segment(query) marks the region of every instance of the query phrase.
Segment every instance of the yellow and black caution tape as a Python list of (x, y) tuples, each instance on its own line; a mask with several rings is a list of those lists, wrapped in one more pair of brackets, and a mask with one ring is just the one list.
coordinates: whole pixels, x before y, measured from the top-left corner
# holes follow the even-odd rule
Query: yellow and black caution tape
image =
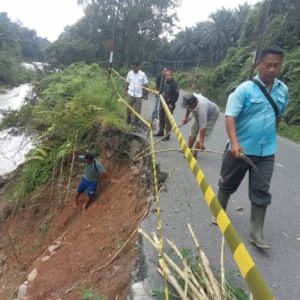
[(111, 77), (114, 86), (116, 90), (118, 96), (121, 101), (130, 109), (133, 114), (137, 117), (148, 127), (150, 132), (149, 136), (149, 140), (151, 149), (152, 157), (152, 168), (154, 180), (154, 187), (156, 207), (157, 217), (157, 228), (159, 233), (160, 243), (160, 258), (162, 261), (162, 268), (164, 280), (165, 290), (165, 300), (169, 300), (168, 286), (167, 281), (167, 275), (166, 264), (164, 256), (164, 245), (163, 232), (161, 214), (159, 195), (157, 175), (156, 166), (155, 151), (154, 147), (153, 134), (152, 128), (150, 123), (133, 108), (127, 102), (119, 93), (116, 86), (113, 78)]
[(157, 224), (158, 224), (157, 228), (159, 233), (160, 239), (160, 257), (162, 260), (162, 268), (164, 276), (165, 294), (165, 299), (169, 300), (168, 293), (168, 287), (167, 280), (166, 265), (164, 257), (164, 246), (163, 233), (161, 215), (160, 203), (158, 185), (156, 166), (155, 151), (154, 147), (153, 134), (152, 127), (150, 126), (149, 128), (150, 132), (150, 136), (149, 136), (151, 148), (152, 158), (153, 175), (154, 179), (155, 201), (156, 199), (157, 220)]
[[(192, 154), (171, 113), (162, 95), (160, 95), (160, 101), (171, 124), (180, 146), (186, 158), (200, 188), (204, 195), (204, 197), (213, 215), (216, 219), (218, 225), (230, 249), (242, 275), (246, 282), (250, 291), (253, 295), (255, 300), (274, 300), (275, 298), (264, 279), (260, 273), (253, 260), (239, 236), (236, 230), (232, 224), (226, 213), (221, 206), (211, 186), (210, 186), (196, 160)], [(131, 110), (133, 112), (149, 127), (151, 135), (153, 130), (148, 126), (151, 124), (145, 122), (144, 118), (131, 107), (128, 104), (125, 100), (121, 98)], [(151, 141), (152, 162), (155, 163), (155, 157), (153, 139)], [(116, 75), (127, 82), (126, 78), (122, 77), (117, 71), (113, 70)], [(156, 95), (158, 95), (157, 91), (146, 89)], [(158, 229), (162, 228), (161, 220)], [(158, 202), (155, 204), (159, 205), (159, 199), (157, 194)], [(160, 237), (162, 242), (162, 229)], [(158, 218), (160, 215), (160, 208), (159, 210)], [(166, 300), (168, 297), (166, 292)]]
[(249, 289), (253, 295), (255, 300), (271, 300), (275, 299), (263, 277), (261, 275), (254, 262), (227, 215), (221, 206), (212, 188), (209, 184), (197, 162), (187, 145), (163, 97), (160, 96), (161, 103), (172, 126), (182, 151), (183, 151), (186, 158), (200, 188), (204, 195), (206, 201), (213, 215), (216, 219), (218, 225), (233, 255), (235, 261), (240, 269), (241, 273), (247, 284)]

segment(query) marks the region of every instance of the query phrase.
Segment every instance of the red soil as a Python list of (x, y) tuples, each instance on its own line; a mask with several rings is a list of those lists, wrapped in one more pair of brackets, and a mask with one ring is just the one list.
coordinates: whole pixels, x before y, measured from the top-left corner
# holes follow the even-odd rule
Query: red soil
[[(35, 300), (54, 299), (82, 299), (81, 295), (82, 291), (91, 288), (99, 295), (103, 295), (109, 299), (125, 299), (128, 294), (131, 280), (131, 272), (135, 269), (135, 265), (137, 253), (135, 244), (137, 240), (137, 233), (112, 264), (106, 268), (93, 272), (93, 270), (106, 264), (122, 246), (139, 224), (143, 210), (145, 210), (145, 189), (143, 183), (141, 188), (137, 212), (135, 212), (135, 205), (138, 186), (137, 184), (138, 178), (132, 174), (131, 166), (125, 165), (110, 171), (121, 181), (116, 184), (101, 182), (100, 192), (101, 196), (83, 213), (81, 207), (84, 201), (80, 202), (80, 207), (74, 209), (71, 201), (58, 210), (54, 210), (57, 194), (51, 202), (51, 187), (47, 187), (40, 198), (44, 201), (43, 205), (37, 206), (9, 217), (6, 221), (6, 225), (2, 222), (0, 228), (0, 252), (6, 259), (2, 267), (3, 272), (0, 278), (0, 299), (6, 299), (11, 296), (13, 291), (22, 283), (33, 269), (37, 269), (38, 273), (37, 277), (29, 286), (29, 299)], [(59, 237), (62, 242), (61, 246), (49, 260), (42, 262), (42, 258), (49, 255), (48, 246), (53, 245)], [(74, 189), (79, 182), (80, 177), (74, 180)], [(76, 194), (72, 191), (71, 198)]]

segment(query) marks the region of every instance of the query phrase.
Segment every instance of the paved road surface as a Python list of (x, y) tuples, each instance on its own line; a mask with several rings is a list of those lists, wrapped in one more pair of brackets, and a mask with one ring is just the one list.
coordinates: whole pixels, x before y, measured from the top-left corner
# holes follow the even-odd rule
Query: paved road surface
[[(279, 137), (278, 141), (279, 147), (273, 179), (271, 191), (273, 195), (273, 202), (267, 213), (265, 229), (265, 238), (272, 244), (272, 250), (264, 252), (260, 251), (248, 243), (250, 204), (247, 195), (248, 178), (245, 178), (238, 191), (233, 195), (229, 204), (228, 214), (257, 265), (276, 297), (283, 300), (293, 300), (300, 299), (300, 240), (300, 217), (300, 145)], [(211, 263), (215, 269), (219, 269), (221, 235), (218, 229), (209, 222), (210, 212), (199, 188), (182, 154), (177, 152), (157, 153), (157, 160), (163, 171), (170, 172), (177, 167), (175, 175), (171, 178), (167, 186), (167, 191), (160, 194), (161, 201), (164, 237), (175, 240), (178, 247), (195, 248), (188, 232), (186, 224), (191, 223)], [(221, 155), (202, 153), (198, 160), (199, 164), (216, 193), (217, 184), (221, 162)], [(149, 260), (156, 255), (154, 251), (144, 242), (143, 249), (147, 261), (146, 276), (143, 285), (148, 292), (155, 289), (160, 289), (163, 285), (161, 279), (157, 273), (153, 264)], [(206, 143), (206, 148), (219, 151), (223, 151), (227, 138), (224, 126), (224, 118), (223, 113), (217, 123), (211, 140)], [(230, 250), (226, 247), (225, 251), (226, 257), (225, 262), (226, 272), (241, 285), (245, 286), (243, 281), (237, 273), (237, 267), (231, 255)], [(150, 213), (147, 219), (143, 222), (142, 227), (149, 233), (156, 228), (156, 213)], [(154, 97), (149, 94), (149, 100), (143, 102), (143, 114), (149, 118), (154, 102)], [(173, 134), (171, 140), (158, 145), (156, 149), (179, 147), (176, 138)], [(177, 123), (181, 123), (184, 112), (178, 103), (174, 116)], [(187, 139), (191, 124), (182, 127), (183, 136)], [(238, 207), (244, 207), (242, 213), (234, 210)], [(136, 299), (147, 299), (147, 295), (136, 297)]]

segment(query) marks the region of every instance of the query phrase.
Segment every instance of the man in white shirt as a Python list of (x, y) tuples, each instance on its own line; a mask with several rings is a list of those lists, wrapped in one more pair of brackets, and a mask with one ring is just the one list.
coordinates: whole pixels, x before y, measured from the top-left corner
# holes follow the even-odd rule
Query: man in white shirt
[[(204, 139), (208, 137), (212, 132), (216, 122), (219, 116), (219, 109), (217, 105), (209, 100), (205, 97), (200, 94), (188, 94), (183, 96), (182, 107), (186, 109), (186, 113), (183, 122), (185, 124), (187, 123), (190, 112), (192, 112), (194, 119), (194, 123), (191, 129), (191, 133), (188, 142), (188, 146), (191, 150), (194, 146), (195, 149), (205, 150)], [(192, 151), (193, 156), (197, 158), (197, 151)]]
[[(136, 110), (136, 112), (141, 113), (142, 105), (143, 86), (145, 88), (148, 84), (148, 80), (144, 72), (139, 69), (139, 64), (135, 61), (132, 65), (132, 70), (128, 73), (127, 77), (126, 88), (126, 92), (128, 96), (128, 104)], [(127, 112), (127, 124), (131, 124), (131, 116), (132, 112), (128, 107)], [(135, 122), (134, 120), (135, 125), (137, 125), (139, 120), (135, 115)]]

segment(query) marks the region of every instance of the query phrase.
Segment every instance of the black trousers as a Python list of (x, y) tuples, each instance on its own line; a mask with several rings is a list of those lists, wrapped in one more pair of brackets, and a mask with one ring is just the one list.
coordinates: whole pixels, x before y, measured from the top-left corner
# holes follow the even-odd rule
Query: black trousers
[(228, 194), (232, 194), (237, 190), (245, 175), (248, 170), (249, 172), (249, 180), (248, 195), (250, 200), (256, 204), (260, 206), (266, 206), (271, 203), (270, 184), (274, 168), (274, 155), (262, 157), (249, 155), (248, 158), (253, 162), (257, 169), (257, 171), (255, 170), (246, 162), (243, 159), (234, 157), (230, 151), (226, 149), (223, 154), (223, 158), (219, 181), (218, 185), (221, 190)]
[[(170, 132), (172, 128), (172, 126), (166, 114), (162, 105), (160, 105), (159, 112), (159, 132), (164, 133), (164, 130), (166, 130), (166, 134)], [(175, 108), (174, 106), (171, 110), (169, 107), (171, 114), (173, 114)]]

